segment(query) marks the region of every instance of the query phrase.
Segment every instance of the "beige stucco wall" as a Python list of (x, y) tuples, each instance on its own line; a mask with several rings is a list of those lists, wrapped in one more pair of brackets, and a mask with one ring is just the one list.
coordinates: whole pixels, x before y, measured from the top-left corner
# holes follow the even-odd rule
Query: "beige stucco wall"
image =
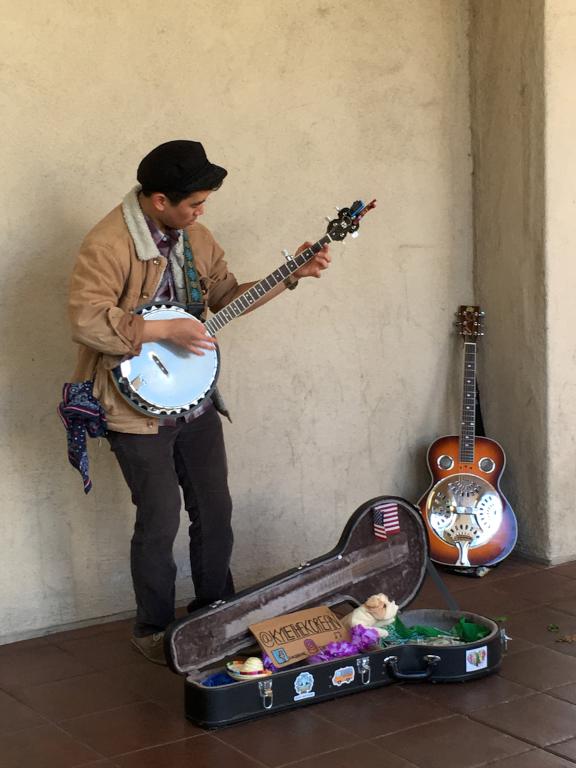
[[(280, 262), (280, 249), (324, 234), (323, 216), (359, 196), (379, 198), (379, 209), (366, 218), (360, 238), (334, 248), (334, 267), (319, 281), (311, 280), (222, 332), (222, 385), (235, 421), (226, 427), (236, 528), (235, 570), (241, 586), (331, 549), (351, 512), (366, 499), (385, 492), (416, 499), (427, 487), (424, 451), (434, 437), (456, 430), (460, 347), (451, 330), (455, 306), (473, 299), (466, 3), (459, 0), (329, 0), (255, 0), (239, 3), (218, 0), (198, 5), (179, 0), (159, 4), (141, 0), (18, 2), (0, 0), (2, 63), (0, 91), (3, 117), (0, 262), (4, 351), (0, 363), (0, 477), (2, 544), (0, 563), (0, 642), (133, 609), (127, 553), (134, 511), (107, 445), (90, 444), (94, 492), (84, 498), (79, 477), (67, 464), (63, 429), (54, 413), (63, 381), (71, 374), (74, 356), (66, 321), (66, 280), (81, 236), (125, 194), (141, 156), (159, 142), (182, 137), (203, 139), (211, 158), (229, 168), (229, 179), (210, 202), (205, 221), (228, 252), (229, 260), (240, 280), (263, 276)], [(184, 524), (177, 545), (180, 596), (189, 595)]]
[(573, 523), (572, 500), (576, 494), (574, 463), (576, 444), (576, 365), (572, 327), (576, 268), (573, 256), (575, 244), (574, 232), (576, 157), (573, 135), (576, 110), (573, 76), (576, 66), (576, 4), (572, 0), (473, 0), (471, 7), (471, 81), (474, 166), (475, 276), (478, 297), (487, 311), (488, 325), (482, 376), (488, 432), (506, 447), (510, 464), (503, 483), (519, 519), (519, 550), (546, 562), (560, 562), (576, 558), (576, 534)]
[(550, 550), (554, 561), (576, 558), (576, 533), (573, 500), (576, 496), (576, 359), (574, 339), (574, 295), (576, 288), (576, 262), (574, 256), (576, 248), (575, 222), (576, 202), (574, 187), (576, 176), (576, 149), (574, 139), (574, 126), (576, 119), (576, 95), (574, 89), (574, 73), (576, 69), (576, 3), (572, 0), (547, 0), (545, 26), (546, 135), (545, 140), (546, 166), (546, 219), (547, 309), (549, 386), (547, 399), (549, 419), (548, 426), (549, 482), (548, 510), (550, 523)]
[(538, 0), (472, 0), (470, 30), (472, 127), (474, 166), (475, 287), (477, 299), (486, 313), (486, 333), (479, 352), (479, 380), (486, 434), (502, 444), (509, 460), (501, 484), (519, 520), (518, 549), (543, 560), (550, 554), (547, 508), (548, 502), (546, 316), (544, 221), (544, 128), (543, 37), (544, 3)]

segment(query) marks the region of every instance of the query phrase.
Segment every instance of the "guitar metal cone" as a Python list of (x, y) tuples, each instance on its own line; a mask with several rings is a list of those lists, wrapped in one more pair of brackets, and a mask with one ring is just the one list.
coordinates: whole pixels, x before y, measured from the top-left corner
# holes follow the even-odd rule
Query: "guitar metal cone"
[(503, 514), (503, 506), (497, 491), (487, 482), (481, 478), (471, 475), (458, 474), (445, 478), (435, 485), (428, 497), (426, 510), (429, 523), (432, 530), (439, 538), (458, 549), (458, 558), (455, 565), (466, 567), (470, 566), (468, 554), (469, 550), (481, 546), (491, 539), (501, 525)]

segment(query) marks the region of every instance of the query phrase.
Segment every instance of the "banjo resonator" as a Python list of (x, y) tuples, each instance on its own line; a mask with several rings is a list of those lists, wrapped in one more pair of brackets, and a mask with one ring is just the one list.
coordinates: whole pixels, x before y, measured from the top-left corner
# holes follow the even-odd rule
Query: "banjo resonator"
[[(219, 349), (204, 350), (204, 356), (195, 355), (172, 343), (165, 341), (143, 343), (141, 354), (122, 362), (113, 372), (115, 382), (120, 391), (132, 406), (143, 413), (157, 417), (186, 414), (212, 393), (217, 381), (220, 363)], [(148, 321), (181, 319), (185, 318), (200, 322), (181, 306), (160, 304), (141, 308), (137, 311)]]

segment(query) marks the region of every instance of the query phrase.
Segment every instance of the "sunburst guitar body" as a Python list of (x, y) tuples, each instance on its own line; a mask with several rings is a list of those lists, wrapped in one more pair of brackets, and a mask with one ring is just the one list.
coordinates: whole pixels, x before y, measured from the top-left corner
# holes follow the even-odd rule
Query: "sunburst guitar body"
[(514, 548), (517, 537), (517, 524), (515, 515), (499, 484), (506, 462), (504, 451), (496, 441), (476, 435), (476, 338), (482, 334), (482, 315), (479, 308), (467, 306), (459, 309), (459, 326), (465, 341), (460, 435), (440, 437), (429, 447), (427, 460), (432, 483), (418, 503), (429, 537), (431, 559), (440, 564), (466, 569), (492, 566), (507, 557)]

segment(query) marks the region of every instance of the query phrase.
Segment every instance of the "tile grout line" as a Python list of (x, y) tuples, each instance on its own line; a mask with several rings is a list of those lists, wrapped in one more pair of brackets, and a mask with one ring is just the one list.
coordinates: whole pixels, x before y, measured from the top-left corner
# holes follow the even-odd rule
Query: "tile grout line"
[[(432, 719), (423, 721), (418, 723), (396, 729), (397, 730), (390, 731), (384, 734), (378, 734), (374, 736), (371, 736), (366, 739), (359, 738), (362, 740), (369, 740), (399, 733), (414, 728), (448, 719), (463, 714), (459, 712), (448, 711), (450, 713), (444, 716), (433, 717)], [(332, 725), (336, 725), (333, 721), (329, 720), (326, 716), (320, 715), (316, 715)], [(384, 709), (386, 705), (382, 705)]]
[[(37, 685), (30, 685), (23, 687), (17, 688), (12, 691), (8, 691), (0, 687), (0, 691), (11, 697), (19, 704), (27, 708), (50, 724), (59, 725), (86, 717), (90, 717), (133, 706), (150, 703), (160, 707), (165, 711), (169, 711), (165, 703), (142, 694), (136, 687), (127, 686), (128, 691), (136, 696), (143, 697), (139, 700), (89, 712), (81, 715), (76, 715), (62, 719), (56, 719), (36, 709), (28, 702), (17, 695), (19, 691), (31, 689), (39, 689), (43, 687), (75, 680), (81, 677), (87, 677), (95, 674), (102, 675), (114, 675), (114, 672), (122, 669), (122, 665), (115, 668), (103, 670), (94, 670), (87, 673), (65, 678), (47, 681), (41, 683)], [(144, 662), (142, 665), (143, 669), (147, 668)], [(19, 728), (18, 732), (27, 728)]]
[[(232, 748), (239, 753), (255, 761), (266, 768), (271, 768), (271, 767), (238, 748), (222, 739), (215, 732), (213, 735), (216, 740), (224, 745)], [(354, 735), (351, 731), (330, 721), (328, 721), (316, 712), (312, 712), (308, 714), (321, 721), (326, 722), (347, 734)], [(290, 761), (290, 763), (283, 763), (273, 766), (273, 768), (280, 768), (285, 765), (291, 765), (302, 761), (311, 757), (315, 757), (326, 753), (323, 752), (308, 755), (297, 761)], [(356, 744), (363, 741), (360, 737), (359, 740), (352, 743)], [(291, 709), (285, 709), (284, 713), (289, 713)], [(256, 720), (253, 719), (245, 722), (246, 723), (254, 722)], [(268, 718), (265, 717), (261, 719), (264, 721)], [(334, 751), (338, 750), (329, 750), (329, 753)], [(276, 714), (284, 714), (281, 712), (275, 713)]]
[(294, 761), (290, 761), (286, 763), (282, 763), (273, 767), (276, 768), (287, 768), (290, 766), (296, 766), (305, 760), (312, 758), (317, 758), (336, 753), (351, 746), (357, 746), (364, 743), (371, 743), (371, 739), (364, 739), (360, 738), (351, 742), (344, 747), (341, 747), (307, 755), (307, 756)]
[[(473, 722), (484, 726), (510, 737), (527, 745), (531, 748), (534, 748), (543, 751), (548, 751), (546, 747), (553, 746), (553, 744), (562, 743), (575, 737), (570, 737), (564, 740), (545, 745), (538, 744), (508, 731), (503, 728), (496, 725), (486, 723), (479, 719), (473, 717), (472, 712), (468, 715), (465, 715), (466, 718)], [(545, 692), (537, 692), (533, 695), (538, 695)], [(483, 709), (491, 709), (487, 707)]]
[[(480, 765), (475, 768), (488, 768), (491, 766), (497, 766), (502, 760), (502, 758), (496, 758)], [(525, 755), (535, 751), (531, 749), (528, 752), (518, 753), (517, 752), (518, 756)], [(564, 759), (571, 763), (576, 765), (576, 763), (570, 759), (563, 756), (562, 755), (562, 759)], [(538, 747), (535, 749), (548, 753), (547, 749), (542, 747)], [(549, 753), (555, 757), (559, 756), (552, 753)], [(513, 755), (509, 757), (514, 757)]]
[(105, 757), (105, 759), (112, 760), (117, 760), (118, 758), (135, 755), (163, 747), (169, 746), (173, 744), (181, 743), (201, 738), (216, 740), (253, 761), (264, 768), (270, 768), (270, 767), (238, 749), (217, 739), (213, 739), (213, 734), (207, 732), (203, 732), (191, 736), (151, 745), (145, 746), (131, 751), (118, 753), (110, 757)]
[(558, 745), (566, 743), (575, 739), (575, 736), (571, 736), (566, 739), (563, 739), (557, 742), (552, 743), (540, 748), (549, 753), (555, 756), (568, 761), (576, 765), (576, 760), (560, 754), (554, 752), (552, 748)]
[[(89, 745), (79, 740), (71, 734), (67, 732), (63, 729), (58, 726), (55, 722), (54, 725), (61, 733), (74, 742), (86, 748), (91, 750), (96, 756), (92, 762), (95, 763), (97, 760), (108, 759), (106, 755), (104, 755), (96, 749)], [(77, 764), (80, 766), (83, 764)], [(89, 766), (89, 762), (87, 765)]]
[(103, 714), (130, 708), (131, 707), (137, 707), (146, 704), (152, 704), (159, 707), (164, 711), (168, 711), (165, 706), (163, 706), (158, 702), (151, 699), (147, 699), (141, 701), (120, 705), (103, 710), (98, 710), (98, 711), (76, 716), (59, 721), (54, 721), (56, 724), (61, 725), (75, 721)]
[(254, 757), (246, 753), (234, 745), (232, 745), (218, 737), (217, 733), (215, 732), (210, 734), (214, 740), (223, 745), (230, 748), (234, 751), (243, 756), (249, 759), (259, 766), (262, 766), (262, 768), (271, 768), (269, 765)]
[[(35, 709), (27, 703), (19, 699), (12, 695), (12, 697), (20, 704), (27, 707), (36, 714), (46, 720), (46, 724), (51, 724), (60, 727), (64, 724), (80, 719), (99, 715), (131, 707), (150, 703), (161, 707), (160, 703), (151, 699), (142, 699), (138, 701), (115, 706), (100, 710), (100, 709), (80, 715), (76, 715), (72, 717), (67, 717), (63, 719), (55, 719)], [(26, 730), (26, 728), (20, 728), (18, 731)], [(63, 682), (61, 681), (53, 681), (56, 682)]]
[[(498, 757), (493, 760), (472, 766), (469, 768), (483, 768), (486, 766), (497, 764), (505, 759), (523, 755), (532, 750), (532, 745), (521, 738), (512, 735), (484, 723), (474, 720), (466, 714), (462, 713), (457, 713), (456, 715), (472, 722), (483, 726), (510, 737), (526, 746), (526, 749), (510, 755), (503, 756)], [(402, 729), (375, 738), (380, 739), (387, 736), (399, 733), (408, 729)], [(394, 751), (390, 748), (387, 749), (392, 753), (404, 760), (408, 760), (405, 756)], [(428, 767), (419, 765), (418, 768), (426, 768)], [(418, 729), (419, 725), (410, 727)], [(542, 748), (535, 745), (538, 750)], [(425, 726), (430, 723), (424, 723)]]

